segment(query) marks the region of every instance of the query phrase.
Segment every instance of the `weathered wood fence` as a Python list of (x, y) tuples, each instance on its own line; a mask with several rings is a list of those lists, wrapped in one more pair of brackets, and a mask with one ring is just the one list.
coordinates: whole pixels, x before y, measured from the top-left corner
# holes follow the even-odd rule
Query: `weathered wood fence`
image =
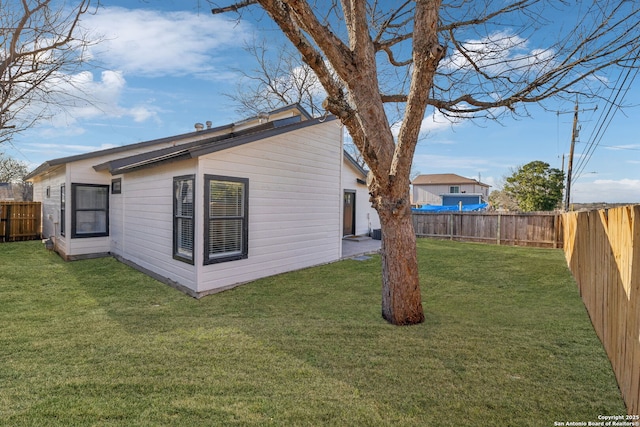
[(557, 213), (533, 213), (469, 212), (450, 212), (434, 213), (413, 211), (413, 218), (414, 227), (417, 237), (431, 237), (455, 240), (491, 243), (501, 245), (509, 245), (557, 248), (562, 247), (562, 226), (561, 215)]
[(39, 239), (41, 227), (41, 202), (12, 202), (0, 201), (0, 242), (4, 242)]
[(595, 211), (563, 214), (564, 230), (564, 250), (569, 267), (575, 278), (595, 330), (607, 353), (616, 376), (629, 415), (640, 414), (640, 205)]

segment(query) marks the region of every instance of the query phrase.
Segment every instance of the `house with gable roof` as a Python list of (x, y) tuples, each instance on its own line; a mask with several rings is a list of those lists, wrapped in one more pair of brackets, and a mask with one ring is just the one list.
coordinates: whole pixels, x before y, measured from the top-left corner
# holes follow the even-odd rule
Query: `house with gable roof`
[(195, 132), (46, 161), (25, 178), (33, 183), (35, 201), (41, 201), (43, 209), (43, 237), (53, 239), (56, 250), (66, 261), (110, 255), (195, 297), (221, 291), (255, 279), (341, 259), (342, 239), (345, 234), (368, 233), (372, 226), (379, 226), (376, 212), (367, 204), (366, 173), (343, 151), (343, 128), (335, 117), (313, 118), (300, 105), (292, 105), (239, 122), (218, 127), (198, 126)]
[(412, 182), (412, 204), (419, 206), (425, 205), (446, 206), (458, 205), (460, 202), (464, 205), (488, 203), (490, 185), (486, 184), (474, 179), (466, 178), (456, 174), (449, 173), (447, 174), (423, 174), (416, 177)]

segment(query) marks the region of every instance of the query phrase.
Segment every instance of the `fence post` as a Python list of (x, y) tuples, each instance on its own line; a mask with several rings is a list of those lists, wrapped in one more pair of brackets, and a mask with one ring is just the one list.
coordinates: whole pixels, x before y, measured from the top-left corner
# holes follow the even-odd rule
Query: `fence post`
[(5, 232), (4, 241), (8, 243), (11, 235), (11, 227), (12, 205), (7, 203), (6, 208), (6, 217)]
[(5, 230), (3, 228), (5, 225), (5, 220), (3, 216), (3, 205), (0, 205), (0, 230), (1, 234), (0, 235), (0, 239), (3, 239), (2, 241), (4, 242), (4, 232), (1, 230)]
[(553, 247), (554, 249), (558, 248), (559, 227), (559, 216), (560, 215), (556, 214), (553, 219), (553, 240), (554, 238)]
[(453, 240), (453, 214), (451, 213), (449, 213), (449, 239), (452, 240)]
[(497, 228), (496, 232), (497, 240), (497, 245), (500, 245), (501, 243), (501, 215), (502, 214), (498, 213), (497, 222)]

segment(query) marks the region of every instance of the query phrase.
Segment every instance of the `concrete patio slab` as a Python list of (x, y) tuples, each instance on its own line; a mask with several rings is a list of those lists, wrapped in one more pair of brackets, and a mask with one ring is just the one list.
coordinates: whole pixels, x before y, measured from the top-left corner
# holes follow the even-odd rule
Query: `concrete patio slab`
[(356, 236), (352, 237), (347, 237), (342, 240), (342, 258), (352, 258), (368, 254), (373, 254), (379, 252), (381, 248), (381, 241), (373, 239), (367, 236)]

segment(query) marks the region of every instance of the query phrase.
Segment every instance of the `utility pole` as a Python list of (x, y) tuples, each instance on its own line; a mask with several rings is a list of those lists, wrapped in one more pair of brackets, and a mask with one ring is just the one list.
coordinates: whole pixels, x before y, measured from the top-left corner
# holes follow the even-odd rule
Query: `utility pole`
[(579, 109), (578, 104), (578, 100), (576, 99), (574, 114), (572, 133), (571, 141), (570, 150), (568, 161), (567, 174), (567, 180), (565, 197), (564, 210), (567, 211), (569, 210), (570, 202), (570, 196), (572, 175), (573, 157), (574, 157), (575, 143), (578, 136), (578, 113)]
[[(571, 186), (573, 181), (572, 172), (574, 153), (576, 141), (578, 140), (580, 128), (578, 124), (579, 107), (578, 98), (576, 95), (575, 107), (573, 112), (574, 116), (573, 121), (571, 142), (567, 168), (567, 179), (565, 189), (564, 211), (568, 211), (570, 207)], [(584, 109), (581, 111), (595, 111), (598, 109), (597, 104), (594, 108), (588, 109)], [(570, 111), (557, 111), (557, 115), (570, 113)], [(565, 156), (563, 153), (562, 160), (562, 170), (564, 173), (564, 166)]]

